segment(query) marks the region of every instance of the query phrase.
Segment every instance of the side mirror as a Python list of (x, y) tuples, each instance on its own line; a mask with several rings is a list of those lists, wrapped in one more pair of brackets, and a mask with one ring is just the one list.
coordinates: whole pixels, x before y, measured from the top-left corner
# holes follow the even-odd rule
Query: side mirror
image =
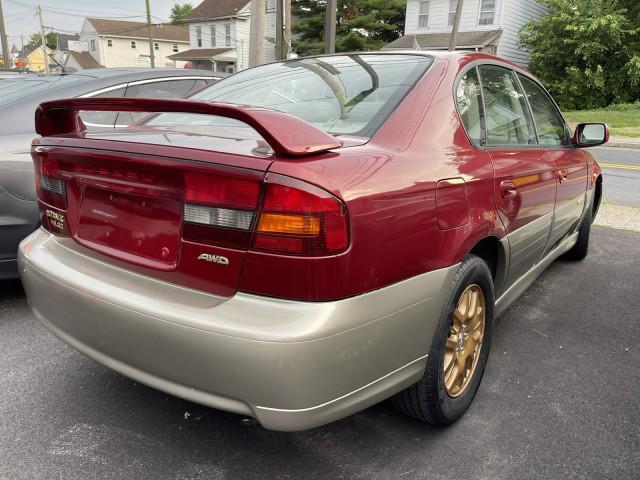
[(605, 144), (609, 139), (609, 130), (607, 125), (603, 123), (582, 123), (577, 125), (572, 141), (572, 143), (575, 147), (582, 148), (590, 147)]

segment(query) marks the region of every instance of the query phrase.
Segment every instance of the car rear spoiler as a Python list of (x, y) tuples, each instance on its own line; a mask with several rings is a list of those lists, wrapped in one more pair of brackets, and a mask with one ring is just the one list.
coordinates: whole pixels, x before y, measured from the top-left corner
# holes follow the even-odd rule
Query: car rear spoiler
[(181, 113), (214, 115), (238, 120), (254, 128), (278, 155), (298, 157), (328, 151), (342, 146), (342, 142), (300, 118), (281, 112), (265, 108), (230, 104), (178, 99), (110, 98), (75, 98), (45, 102), (37, 108), (35, 115), (36, 132), (43, 136), (65, 135), (84, 132), (86, 128), (79, 115), (79, 111), (117, 111), (157, 113)]

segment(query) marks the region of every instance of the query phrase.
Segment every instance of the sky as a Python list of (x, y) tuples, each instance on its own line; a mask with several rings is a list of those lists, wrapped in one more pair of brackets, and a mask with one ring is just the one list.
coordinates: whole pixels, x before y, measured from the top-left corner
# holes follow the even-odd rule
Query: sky
[[(20, 35), (24, 35), (25, 44), (31, 34), (39, 30), (39, 23), (36, 13), (36, 8), (39, 3), (42, 7), (43, 13), (43, 19), (47, 32), (53, 30), (62, 33), (79, 33), (85, 17), (108, 18), (133, 21), (146, 21), (145, 0), (0, 0), (3, 10), (6, 30), (9, 37), (9, 49), (14, 43), (18, 49), (22, 48)], [(186, 3), (185, 0), (150, 0), (150, 5), (153, 22), (168, 22), (170, 11), (174, 3)], [(199, 4), (201, 0), (194, 0), (187, 2), (195, 6)]]

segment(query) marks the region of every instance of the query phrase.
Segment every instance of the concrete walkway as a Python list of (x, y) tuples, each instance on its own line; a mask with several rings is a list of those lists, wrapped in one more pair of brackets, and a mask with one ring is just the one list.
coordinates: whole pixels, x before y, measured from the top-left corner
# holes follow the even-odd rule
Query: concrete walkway
[(610, 147), (636, 148), (640, 149), (640, 137), (633, 137), (619, 136), (611, 135), (609, 141), (606, 145)]

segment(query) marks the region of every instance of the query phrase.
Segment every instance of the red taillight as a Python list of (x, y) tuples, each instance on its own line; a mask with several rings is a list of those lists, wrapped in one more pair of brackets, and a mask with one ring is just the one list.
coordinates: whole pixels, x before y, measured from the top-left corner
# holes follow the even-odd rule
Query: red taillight
[(346, 208), (338, 199), (326, 191), (304, 182), (280, 175), (270, 174), (265, 179), (266, 190), (263, 203), (255, 229), (253, 249), (280, 253), (313, 256), (325, 255), (338, 253), (348, 246), (348, 226)]
[(237, 178), (230, 176), (197, 172), (185, 172), (184, 177), (184, 202), (183, 218), (185, 222), (183, 233), (184, 239), (205, 243), (246, 249), (249, 245), (260, 191), (260, 184), (257, 180)]
[(227, 207), (251, 210), (255, 210), (257, 203), (260, 186), (256, 181), (241, 179), (228, 176), (200, 173), (187, 172), (184, 176), (184, 198), (186, 202), (199, 204), (214, 205), (220, 207)]
[(36, 189), (38, 198), (43, 202), (58, 209), (65, 210), (67, 206), (67, 202), (66, 183), (62, 177), (58, 162), (54, 160), (49, 159), (47, 155), (37, 155), (35, 163)]

